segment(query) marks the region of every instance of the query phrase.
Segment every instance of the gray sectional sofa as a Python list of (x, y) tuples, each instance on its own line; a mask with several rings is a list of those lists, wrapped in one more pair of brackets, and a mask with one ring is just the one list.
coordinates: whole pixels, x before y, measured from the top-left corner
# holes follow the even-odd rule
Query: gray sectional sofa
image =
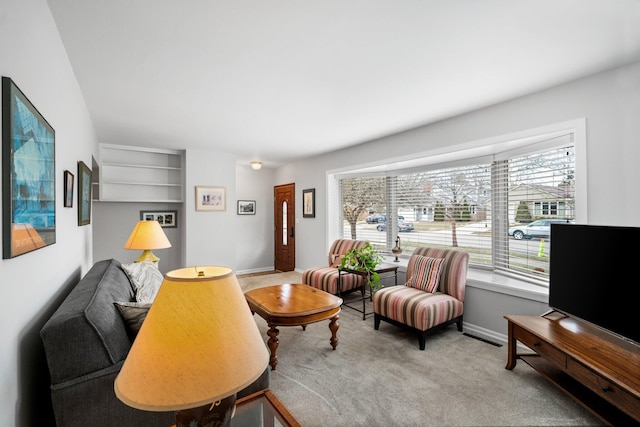
[[(78, 283), (40, 331), (44, 346), (51, 379), (51, 396), (57, 425), (66, 427), (81, 426), (169, 426), (175, 422), (175, 414), (171, 412), (147, 412), (128, 407), (115, 396), (113, 385), (131, 346), (124, 321), (113, 302), (134, 301), (134, 289), (118, 260), (110, 259), (97, 262)], [(269, 368), (250, 386), (238, 393), (238, 398), (270, 386)]]

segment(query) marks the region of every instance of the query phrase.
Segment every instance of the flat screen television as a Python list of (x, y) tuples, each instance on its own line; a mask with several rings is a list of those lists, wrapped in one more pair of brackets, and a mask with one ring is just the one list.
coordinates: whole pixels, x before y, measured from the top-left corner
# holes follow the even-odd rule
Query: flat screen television
[(640, 346), (640, 300), (635, 296), (640, 288), (639, 266), (640, 262), (640, 250), (634, 248), (636, 244), (640, 244), (640, 228), (631, 227), (570, 224), (551, 224), (550, 240), (549, 307), (566, 315), (584, 320)]

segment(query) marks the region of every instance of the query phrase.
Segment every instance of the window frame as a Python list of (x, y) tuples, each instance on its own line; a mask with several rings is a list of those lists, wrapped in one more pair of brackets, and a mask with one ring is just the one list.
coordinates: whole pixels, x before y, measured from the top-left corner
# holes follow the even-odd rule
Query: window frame
[[(392, 176), (397, 174), (423, 170), (426, 165), (431, 169), (468, 164), (476, 164), (484, 161), (505, 160), (521, 154), (528, 154), (535, 150), (558, 147), (557, 138), (565, 137), (570, 138), (574, 146), (575, 160), (575, 223), (587, 223), (586, 127), (586, 119), (583, 118), (569, 121), (498, 136), (419, 153), (409, 156), (400, 157), (327, 171), (327, 204), (328, 208), (327, 241), (333, 241), (340, 236), (343, 219), (340, 205), (340, 179), (361, 176)], [(505, 281), (505, 286), (510, 286), (514, 278), (516, 282), (532, 282), (537, 285), (547, 286), (547, 281), (538, 281), (534, 278), (520, 277), (509, 272), (489, 267), (470, 265), (470, 269), (489, 270), (496, 275), (507, 276), (511, 278)], [(501, 236), (493, 236), (492, 251), (499, 250)], [(559, 202), (554, 206), (558, 212), (564, 209)], [(411, 254), (402, 254), (406, 257)]]

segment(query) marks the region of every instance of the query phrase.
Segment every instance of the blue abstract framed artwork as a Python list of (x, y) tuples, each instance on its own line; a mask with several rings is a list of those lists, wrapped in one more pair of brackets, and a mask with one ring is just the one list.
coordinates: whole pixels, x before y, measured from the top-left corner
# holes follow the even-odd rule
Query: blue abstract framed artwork
[(3, 234), (3, 259), (9, 259), (47, 246), (56, 242), (55, 140), (55, 131), (9, 77), (2, 77), (2, 194)]

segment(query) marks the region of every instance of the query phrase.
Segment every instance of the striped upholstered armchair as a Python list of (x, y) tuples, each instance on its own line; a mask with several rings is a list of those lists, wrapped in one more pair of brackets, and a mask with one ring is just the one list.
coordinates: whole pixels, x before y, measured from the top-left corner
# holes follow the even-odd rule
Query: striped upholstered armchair
[(360, 288), (364, 286), (364, 280), (363, 276), (347, 273), (342, 273), (342, 288), (339, 289), (338, 277), (339, 277), (338, 267), (345, 253), (352, 248), (361, 248), (367, 243), (366, 241), (346, 239), (339, 239), (334, 241), (329, 251), (328, 258), (328, 265), (324, 266), (311, 268), (305, 271), (302, 276), (303, 283), (314, 287), (335, 295), (351, 290)]
[(397, 325), (404, 325), (418, 332), (420, 350), (424, 350), (426, 337), (430, 333), (456, 322), (458, 331), (462, 332), (465, 290), (469, 256), (466, 251), (420, 247), (415, 249), (409, 260), (406, 273), (407, 283), (403, 286), (386, 287), (379, 290), (373, 295), (374, 317), (374, 327), (378, 331), (381, 320)]

